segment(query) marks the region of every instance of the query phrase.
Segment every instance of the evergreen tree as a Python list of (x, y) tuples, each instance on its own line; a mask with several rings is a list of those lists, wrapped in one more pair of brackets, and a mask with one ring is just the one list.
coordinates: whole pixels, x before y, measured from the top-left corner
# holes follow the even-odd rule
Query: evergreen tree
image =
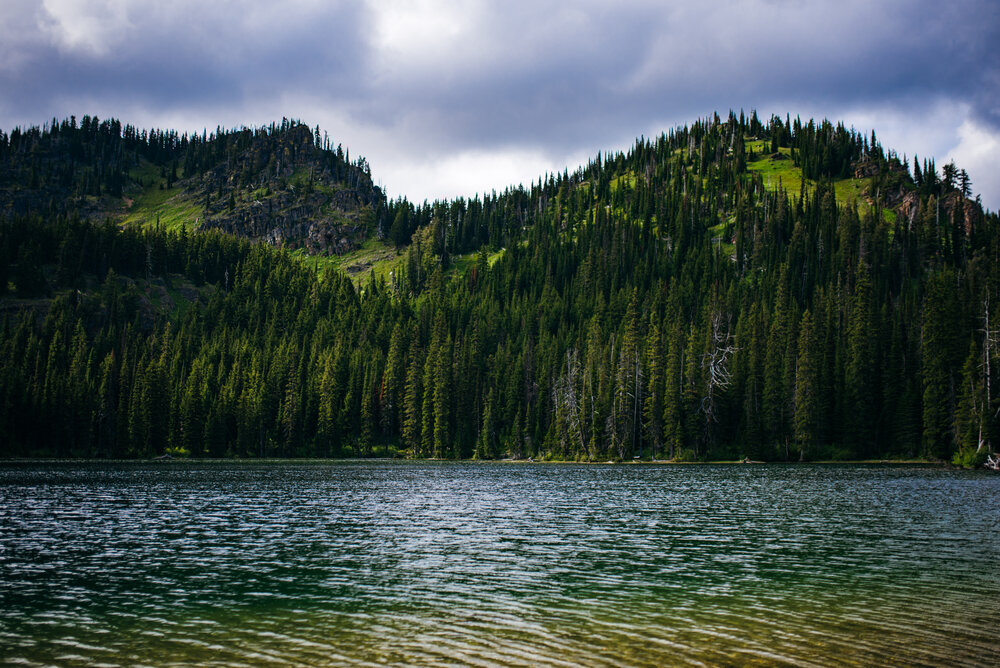
[(950, 452), (954, 437), (953, 407), (954, 397), (953, 359), (954, 355), (954, 325), (958, 321), (954, 291), (955, 275), (949, 271), (942, 271), (930, 277), (924, 299), (921, 345), (923, 392), (923, 451), (926, 456), (944, 459)]
[(981, 466), (988, 451), (984, 449), (985, 393), (979, 367), (981, 350), (974, 339), (970, 343), (969, 353), (963, 365), (955, 420), (956, 428), (957, 450), (953, 457), (953, 464), (972, 467)]
[(806, 455), (816, 444), (818, 428), (819, 393), (818, 380), (819, 371), (816, 358), (816, 338), (812, 314), (807, 310), (803, 315), (799, 334), (797, 367), (795, 389), (795, 435), (799, 448), (800, 459), (804, 459)]
[(648, 441), (650, 445), (652, 458), (656, 459), (663, 449), (664, 430), (663, 425), (664, 403), (663, 395), (664, 389), (664, 366), (665, 350), (662, 336), (658, 325), (652, 316), (645, 348), (646, 358), (646, 366), (648, 370), (644, 410), (645, 426)]
[(874, 341), (877, 332), (875, 323), (871, 281), (867, 268), (860, 262), (857, 268), (848, 316), (848, 345), (845, 373), (845, 419), (845, 433), (847, 442), (866, 458), (874, 455), (875, 432), (876, 378), (876, 352)]
[(422, 411), (423, 383), (423, 370), (424, 362), (422, 352), (419, 346), (418, 338), (415, 333), (411, 338), (407, 367), (404, 401), (403, 441), (412, 456), (422, 456), (421, 439), (423, 420)]
[(667, 360), (664, 379), (664, 410), (663, 414), (664, 438), (668, 457), (672, 459), (678, 455), (683, 447), (684, 437), (682, 422), (683, 409), (682, 398), (685, 339), (679, 325), (675, 323), (671, 328), (667, 348)]

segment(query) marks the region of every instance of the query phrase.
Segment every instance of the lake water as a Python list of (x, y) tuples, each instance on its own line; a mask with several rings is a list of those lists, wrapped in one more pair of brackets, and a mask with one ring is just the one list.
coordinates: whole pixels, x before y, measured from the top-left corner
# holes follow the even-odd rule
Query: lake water
[(230, 462), (146, 464), (0, 464), (0, 664), (246, 664), (706, 665), (997, 665), (1000, 642), (1000, 476), (913, 466), (732, 465), (676, 466), (356, 462), (247, 464)]

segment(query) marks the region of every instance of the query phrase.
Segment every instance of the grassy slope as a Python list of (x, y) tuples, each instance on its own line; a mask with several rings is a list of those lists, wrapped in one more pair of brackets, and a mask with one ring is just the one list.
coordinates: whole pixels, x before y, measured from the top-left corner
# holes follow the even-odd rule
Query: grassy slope
[[(164, 229), (178, 232), (185, 224), (188, 230), (195, 230), (199, 225), (198, 221), (204, 216), (204, 207), (180, 187), (166, 189), (166, 182), (157, 166), (146, 162), (130, 172), (131, 179), (142, 184), (142, 190), (126, 196), (124, 205), (118, 216), (122, 225), (152, 226), (158, 224)], [(367, 277), (370, 270), (375, 269), (376, 277), (388, 279), (388, 273), (401, 262), (392, 245), (370, 239), (361, 248), (342, 256), (309, 255), (304, 249), (290, 251), (291, 255), (299, 259), (322, 275), (326, 270), (341, 270), (353, 277)], [(303, 187), (309, 178), (308, 169), (296, 171), (291, 180), (292, 187)], [(342, 218), (345, 223), (354, 224), (358, 221), (331, 210), (328, 216)], [(261, 198), (266, 195), (263, 188), (244, 195), (244, 198)], [(333, 195), (333, 188), (322, 185), (314, 186), (329, 195)]]
[[(370, 239), (359, 249), (341, 256), (326, 256), (310, 255), (303, 249), (291, 251), (291, 255), (322, 275), (327, 271), (342, 271), (352, 278), (356, 283), (360, 281), (362, 286), (369, 280), (370, 273), (374, 271), (376, 279), (390, 284), (390, 272), (394, 271), (398, 273), (405, 269), (405, 255), (397, 252), (392, 243)], [(465, 274), (477, 261), (480, 253), (475, 252), (452, 256), (452, 267), (448, 273)], [(491, 267), (503, 255), (504, 249), (488, 254), (487, 259)]]
[[(798, 194), (802, 184), (801, 170), (795, 166), (790, 156), (791, 152), (789, 148), (779, 148), (779, 153), (787, 159), (775, 159), (766, 154), (760, 159), (747, 163), (747, 170), (761, 174), (765, 187), (771, 190), (776, 190), (780, 187), (790, 193)], [(754, 153), (759, 155), (766, 150), (764, 140), (747, 142), (747, 152), (753, 149)], [(807, 181), (807, 186), (814, 185)]]
[[(168, 189), (158, 167), (149, 163), (145, 163), (131, 171), (130, 175), (134, 181), (142, 184), (142, 190), (126, 196), (119, 218), (121, 224), (147, 226), (159, 224), (164, 229), (177, 231), (185, 224), (190, 231), (196, 229), (198, 220), (204, 216), (204, 207), (179, 187)], [(389, 271), (402, 265), (402, 257), (397, 255), (393, 246), (370, 238), (360, 249), (341, 256), (310, 255), (303, 249), (290, 251), (291, 255), (317, 271), (320, 275), (330, 270), (341, 270), (353, 277), (367, 279), (369, 272), (374, 269), (377, 278), (389, 281)], [(298, 186), (308, 179), (308, 172), (303, 170), (292, 177), (292, 184)], [(250, 193), (250, 197), (264, 195), (260, 193)]]
[(291, 255), (317, 271), (321, 275), (330, 270), (341, 270), (353, 278), (361, 277), (367, 279), (369, 272), (374, 269), (377, 278), (384, 278), (388, 283), (389, 271), (402, 264), (403, 256), (397, 255), (393, 245), (370, 237), (361, 248), (339, 256), (310, 255), (303, 249), (291, 250)]
[(204, 214), (204, 207), (179, 188), (166, 189), (166, 181), (161, 177), (159, 168), (149, 163), (145, 163), (129, 172), (132, 179), (143, 184), (143, 190), (131, 197), (126, 195), (125, 204), (121, 221), (123, 225), (159, 225), (167, 230), (178, 231), (185, 224), (189, 230), (195, 229)]
[[(747, 164), (747, 171), (759, 173), (763, 179), (765, 187), (771, 190), (776, 190), (780, 187), (791, 194), (797, 196), (802, 184), (802, 174), (791, 158), (791, 148), (779, 148), (780, 153), (786, 159), (774, 159), (767, 153), (769, 149), (765, 140), (746, 141), (746, 147), (748, 154), (751, 149), (759, 156), (763, 154), (761, 158)], [(856, 201), (859, 211), (871, 206), (865, 200), (866, 180), (849, 178), (835, 180), (833, 184), (837, 202), (844, 206)], [(890, 222), (895, 221), (895, 212), (883, 208), (883, 218)], [(816, 181), (806, 179), (806, 191), (816, 188)]]

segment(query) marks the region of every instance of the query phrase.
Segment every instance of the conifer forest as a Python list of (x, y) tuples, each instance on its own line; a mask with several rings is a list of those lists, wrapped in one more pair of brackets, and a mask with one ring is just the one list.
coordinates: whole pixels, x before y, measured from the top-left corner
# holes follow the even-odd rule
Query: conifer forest
[(455, 200), (417, 203), (384, 195), (366, 160), (299, 121), (190, 135), (83, 116), (0, 133), (0, 457), (120, 458), (181, 457), (374, 457), (580, 460), (865, 460), (918, 458), (978, 466), (1000, 441), (1000, 221), (975, 198), (969, 175), (958, 166), (902, 155), (841, 124), (731, 112), (639, 140), (626, 152), (600, 154), (575, 171), (544, 175), (528, 185)]

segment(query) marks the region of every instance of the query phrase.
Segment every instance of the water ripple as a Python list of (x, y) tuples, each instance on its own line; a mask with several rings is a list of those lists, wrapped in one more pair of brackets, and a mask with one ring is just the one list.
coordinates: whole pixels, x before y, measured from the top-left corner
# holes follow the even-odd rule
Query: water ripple
[(0, 662), (23, 665), (471, 665), (475, 666), (846, 665), (990, 665), (996, 661), (996, 643), (986, 634), (1000, 616), (999, 476), (916, 467), (732, 466), (670, 467), (411, 463), (229, 464), (7, 464), (0, 466)]

